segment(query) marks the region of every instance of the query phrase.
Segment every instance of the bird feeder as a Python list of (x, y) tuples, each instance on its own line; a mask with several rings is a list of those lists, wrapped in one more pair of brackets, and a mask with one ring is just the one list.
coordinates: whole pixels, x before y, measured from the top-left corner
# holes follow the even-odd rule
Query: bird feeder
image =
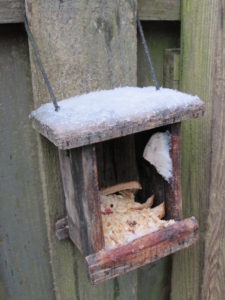
[[(56, 112), (51, 103), (45, 104), (30, 114), (33, 123), (33, 127), (57, 147), (59, 152), (60, 167), (65, 197), (66, 217), (56, 223), (57, 236), (61, 239), (68, 236), (85, 258), (91, 283), (96, 284), (123, 274), (159, 259), (191, 245), (198, 239), (198, 224), (194, 217), (182, 219), (181, 172), (181, 135), (180, 126), (181, 122), (192, 118), (196, 118), (204, 114), (204, 104), (197, 96), (193, 96), (173, 90), (162, 88), (158, 91), (151, 87), (144, 88), (132, 87), (124, 87), (111, 90), (93, 92), (59, 101), (60, 110)], [(123, 244), (118, 245), (110, 249), (105, 246), (105, 240), (100, 200), (102, 188), (98, 182), (102, 175), (99, 170), (96, 152), (100, 144), (104, 144), (109, 140), (125, 139), (129, 135), (134, 135), (137, 158), (137, 174), (135, 180), (139, 178), (142, 188), (142, 192), (153, 193), (159, 203), (163, 199), (165, 203), (165, 218), (175, 220), (167, 226), (135, 238)], [(172, 173), (169, 179), (164, 179), (151, 164), (141, 157), (144, 149), (143, 141), (147, 143), (150, 138), (157, 132), (166, 133), (170, 136), (169, 151), (172, 167)], [(124, 157), (119, 168), (123, 168), (123, 161), (129, 164), (136, 164), (130, 157)], [(127, 146), (124, 142), (124, 154)]]

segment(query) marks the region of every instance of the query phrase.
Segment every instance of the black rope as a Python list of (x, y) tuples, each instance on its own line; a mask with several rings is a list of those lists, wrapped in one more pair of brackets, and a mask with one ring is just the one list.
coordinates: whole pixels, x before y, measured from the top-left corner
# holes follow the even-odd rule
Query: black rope
[(24, 17), (24, 22), (26, 31), (30, 42), (34, 51), (35, 56), (39, 66), (44, 80), (47, 87), (52, 101), (55, 108), (55, 111), (58, 111), (60, 107), (59, 106), (57, 102), (56, 98), (50, 83), (43, 65), (41, 60), (39, 52), (35, 42), (33, 36), (29, 27), (28, 22), (26, 15)]
[(150, 67), (150, 70), (153, 80), (156, 90), (159, 90), (160, 88), (159, 84), (158, 83), (154, 69), (151, 58), (149, 51), (144, 34), (143, 30), (142, 25), (138, 16), (137, 17), (137, 23), (139, 32), (141, 37), (142, 43), (144, 47), (144, 49), (148, 63)]

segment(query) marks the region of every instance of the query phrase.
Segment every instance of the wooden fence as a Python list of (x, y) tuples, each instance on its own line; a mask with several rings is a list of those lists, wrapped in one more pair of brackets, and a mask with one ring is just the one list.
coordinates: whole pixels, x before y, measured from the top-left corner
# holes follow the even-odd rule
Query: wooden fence
[[(41, 104), (44, 99), (49, 98), (31, 49), (29, 57), (28, 43), (23, 24), (24, 0), (0, 1), (0, 162), (0, 299), (47, 299), (103, 299), (141, 299), (178, 299), (225, 299), (225, 221), (225, 73), (225, 31), (224, 16), (225, 4), (224, 0), (173, 0), (138, 0), (138, 13), (143, 23), (145, 33), (160, 84), (196, 94), (205, 101), (207, 114), (203, 119), (188, 122), (183, 126), (182, 177), (184, 216), (195, 215), (200, 222), (200, 239), (198, 244), (173, 256), (146, 266), (136, 271), (101, 285), (93, 287), (88, 282), (84, 262), (79, 253), (69, 241), (59, 242), (54, 236), (54, 222), (64, 215), (61, 185), (58, 169), (58, 157), (54, 147), (34, 132), (28, 118), (30, 111)], [(26, 8), (31, 27), (39, 47), (44, 64), (58, 98), (65, 97), (92, 89), (105, 88), (122, 84), (137, 84), (141, 86), (152, 84), (141, 43), (138, 38), (136, 44), (135, 22), (131, 28), (127, 25), (130, 14), (136, 10), (135, 0), (124, 1), (73, 1), (27, 0)], [(102, 39), (96, 43), (97, 36), (85, 29), (89, 19), (93, 19), (93, 13), (97, 21), (96, 25), (103, 33)], [(120, 31), (121, 49), (116, 48), (116, 44), (113, 40), (113, 30)], [(74, 55), (77, 45), (81, 50), (78, 56)], [(120, 27), (122, 20), (128, 30), (124, 30)], [(98, 18), (104, 11), (104, 19)], [(137, 64), (135, 55), (137, 46)]]

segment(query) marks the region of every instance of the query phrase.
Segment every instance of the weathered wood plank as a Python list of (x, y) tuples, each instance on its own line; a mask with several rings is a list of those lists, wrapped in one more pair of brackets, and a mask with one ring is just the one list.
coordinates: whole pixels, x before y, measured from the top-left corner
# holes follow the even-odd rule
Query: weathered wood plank
[(165, 50), (164, 59), (164, 71), (163, 78), (164, 80), (163, 85), (164, 87), (173, 88), (178, 90), (179, 89), (180, 71), (180, 49), (176, 48), (174, 49), (167, 49)]
[(100, 250), (104, 247), (104, 238), (100, 210), (100, 203), (97, 170), (97, 165), (95, 153), (95, 145), (82, 147), (68, 151), (59, 151), (60, 163), (60, 168), (64, 190), (70, 237), (82, 254), (87, 255)]
[(213, 67), (212, 70), (212, 93), (213, 97), (211, 99), (213, 105), (212, 118), (212, 134), (211, 149), (212, 153), (211, 166), (211, 176), (209, 202), (209, 214), (207, 220), (205, 239), (204, 268), (203, 272), (202, 299), (223, 299), (225, 294), (225, 287), (224, 283), (225, 277), (225, 246), (225, 187), (225, 120), (225, 53), (225, 22), (224, 15), (225, 1), (213, 1), (213, 17), (211, 25), (213, 25), (212, 40), (209, 40), (211, 47), (213, 47), (213, 53), (208, 58)]
[(0, 0), (0, 24), (3, 23), (19, 23), (23, 22), (24, 14), (24, 1), (22, 0)]
[(0, 132), (0, 143), (1, 147), (0, 156), (0, 196), (1, 200), (0, 217), (0, 299), (16, 300), (21, 299), (27, 300), (34, 299), (55, 299), (48, 249), (48, 243), (45, 222), (43, 198), (37, 159), (38, 152), (36, 139), (27, 116), (33, 108), (31, 79), (27, 38), (22, 25), (0, 25)]
[[(158, 1), (154, 0), (138, 0), (138, 10), (139, 16), (141, 20), (180, 20), (180, 0), (168, 0), (166, 1), (162, 0)], [(0, 23), (22, 23), (24, 16), (24, 0), (0, 0)]]
[(89, 255), (86, 259), (87, 261), (90, 279), (93, 284), (101, 283), (105, 280), (115, 277), (135, 269), (143, 265), (157, 260), (165, 256), (187, 247), (194, 243), (198, 237), (198, 225), (194, 217), (181, 221), (152, 233), (139, 238), (127, 244), (111, 250), (102, 250), (95, 254)]
[[(75, 1), (55, 1), (27, 0), (27, 13), (29, 22), (41, 55), (42, 60), (56, 95), (60, 99), (98, 89), (106, 89), (121, 85), (136, 85), (136, 8), (135, 1), (121, 1), (119, 7), (116, 1)], [(57, 220), (65, 215), (65, 211), (61, 197), (60, 180), (57, 157), (57, 151), (54, 146), (42, 137), (39, 144), (40, 166), (42, 177), (50, 253), (56, 294), (58, 299), (114, 299), (114, 285), (113, 280), (97, 287), (92, 287), (88, 281), (86, 268), (83, 259), (72, 243), (68, 241), (58, 241), (54, 232), (54, 225)], [(46, 88), (31, 50), (31, 58), (34, 101), (36, 107), (40, 106), (44, 99), (49, 100)], [(133, 286), (136, 287), (136, 272), (127, 277)], [(128, 291), (127, 294), (130, 299), (136, 299), (136, 288), (134, 292)], [(120, 279), (118, 283), (121, 293), (126, 288), (126, 284), (120, 284)], [(126, 43), (121, 42), (126, 39)]]
[[(178, 123), (171, 126), (170, 130), (171, 134), (171, 149), (170, 151), (173, 164), (173, 178), (171, 184), (165, 183), (166, 205), (166, 210), (167, 218), (172, 218), (178, 220), (182, 219), (182, 202), (181, 179), (181, 123)], [(164, 86), (172, 88), (177, 89), (179, 88), (180, 66), (180, 49), (166, 49), (164, 55), (164, 72), (163, 76), (164, 82)]]
[(171, 21), (180, 20), (180, 0), (138, 0), (138, 10), (139, 18), (142, 20), (169, 20)]
[(205, 101), (207, 114), (206, 118), (184, 125), (182, 133), (183, 141), (182, 162), (183, 209), (184, 215), (194, 214), (199, 221), (201, 231), (199, 242), (196, 246), (182, 253), (175, 255), (173, 261), (172, 291), (171, 295), (172, 299), (224, 299), (224, 278), (220, 273), (224, 268), (224, 252), (222, 244), (224, 243), (224, 224), (222, 217), (224, 210), (224, 198), (223, 194), (224, 188), (224, 170), (224, 142), (222, 132), (224, 124), (224, 74), (224, 52), (222, 43), (224, 35), (223, 12), (224, 1), (190, 1), (184, 0), (182, 7), (182, 20), (181, 79), (180, 90), (197, 94)]
[(181, 123), (171, 125), (170, 131), (171, 135), (171, 146), (170, 153), (172, 161), (173, 169), (173, 177), (170, 183), (165, 182), (166, 209), (166, 217), (169, 219), (173, 219), (178, 220), (182, 219), (182, 204), (181, 181)]

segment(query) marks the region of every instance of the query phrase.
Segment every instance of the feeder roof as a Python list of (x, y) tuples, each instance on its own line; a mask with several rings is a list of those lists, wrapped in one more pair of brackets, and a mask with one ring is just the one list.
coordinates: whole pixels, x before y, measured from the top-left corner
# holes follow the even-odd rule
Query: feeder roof
[(158, 91), (153, 87), (137, 88), (139, 87), (122, 87), (109, 90), (96, 91), (59, 101), (60, 110), (56, 112), (53, 107), (52, 103), (45, 104), (30, 114), (35, 129), (41, 134), (47, 138), (60, 149), (67, 149), (74, 148), (135, 133), (197, 117), (203, 115), (204, 111), (204, 104), (198, 97), (167, 88), (162, 88)]

